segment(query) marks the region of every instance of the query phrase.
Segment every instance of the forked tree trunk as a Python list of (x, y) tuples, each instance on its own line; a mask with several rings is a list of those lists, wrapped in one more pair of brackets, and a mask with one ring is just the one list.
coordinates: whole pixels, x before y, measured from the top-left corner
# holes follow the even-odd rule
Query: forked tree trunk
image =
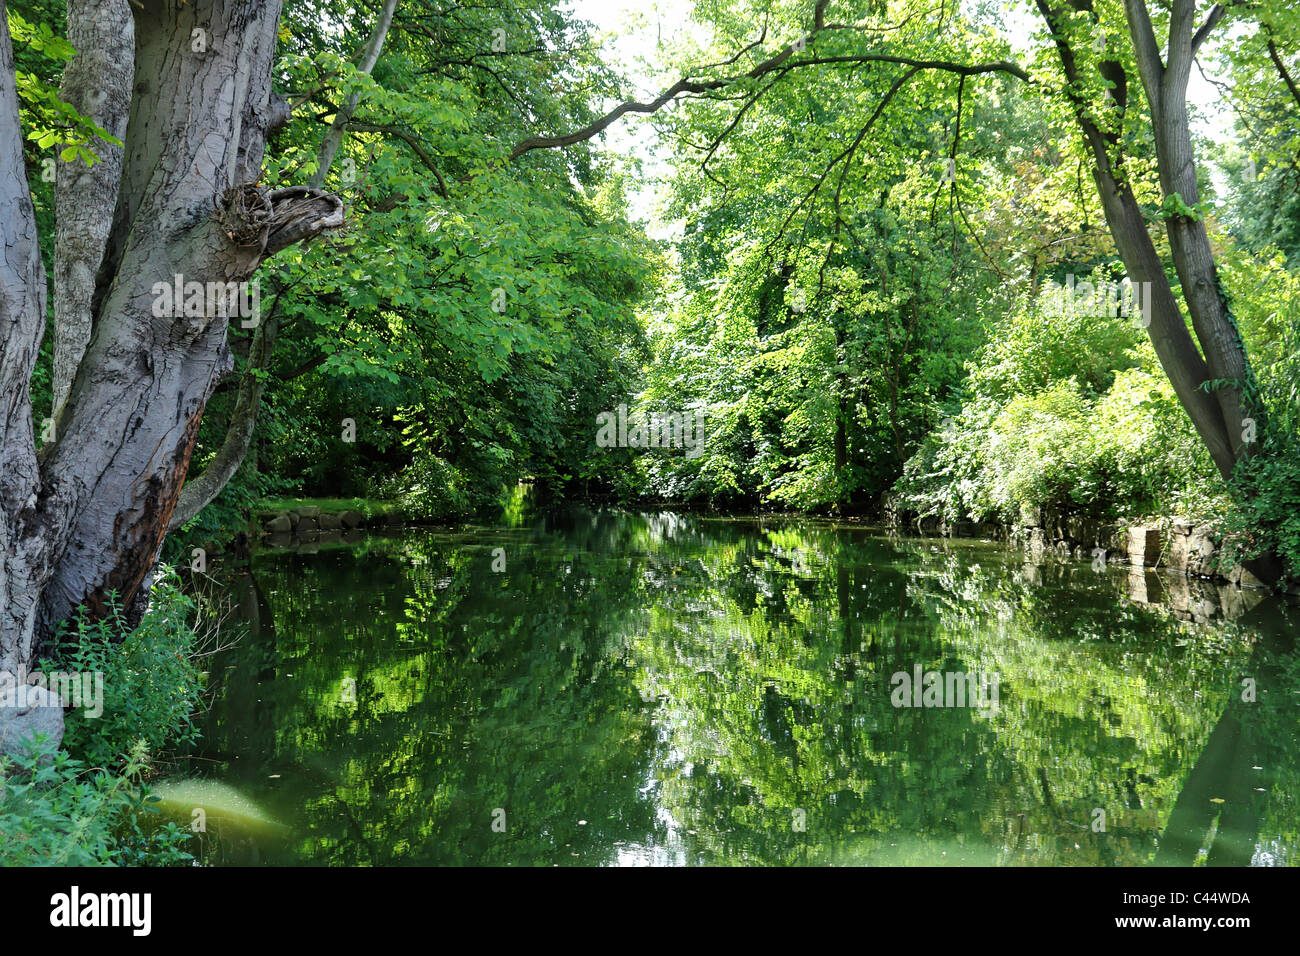
[[(0, 238), (4, 239), (3, 284), (0, 288), (0, 384), (5, 402), (0, 477), (3, 616), (0, 620), (0, 671), (15, 672), (29, 665), (35, 644), (80, 606), (101, 614), (111, 590), (126, 606), (140, 608), (190, 459), (202, 411), (218, 379), (234, 364), (226, 341), (227, 319), (208, 304), (201, 315), (174, 314), (161, 306), (156, 284), (247, 281), (264, 258), (294, 242), (343, 223), (343, 204), (315, 188), (268, 192), (258, 186), (267, 131), (288, 118), (283, 102), (272, 95), (270, 80), (280, 2), (145, 0), (134, 3), (135, 48), (131, 106), (116, 205), (91, 308), (91, 339), (77, 368), (52, 446), (44, 446), (37, 465), (28, 382), (45, 326), (44, 284), (32, 206), (23, 168), (11, 45), (6, 27), (0, 31)], [(118, 0), (87, 0), (81, 14), (91, 17)], [(91, 210), (68, 207), (73, 221)]]
[(222, 223), (229, 189), (258, 179), (271, 104), (270, 71), (280, 4), (154, 2), (137, 13), (134, 96), (126, 140), (122, 182), (96, 304), (94, 334), (80, 367), (46, 472), (60, 477), (69, 504), (66, 546), (42, 595), (41, 625), (48, 631), (84, 602), (100, 612), (110, 589), (128, 606), (140, 595), (158, 553), (193, 447), (201, 413), (217, 381), (234, 363), (226, 342), (226, 320), (214, 314), (178, 317), (159, 307), (155, 284), (247, 281), (261, 259), (261, 244), (240, 247), (228, 235), (242, 223)]
[[(1211, 391), (1217, 402), (1234, 462), (1254, 452), (1253, 444), (1245, 441), (1246, 420), (1260, 413), (1252, 398), (1253, 379), (1240, 333), (1231, 318), (1220, 285), (1207, 229), (1200, 216), (1173, 214), (1166, 219), (1166, 230), (1185, 303), (1205, 358), (1210, 379), (1221, 384)], [(1169, 28), (1167, 62), (1162, 65), (1144, 2), (1126, 0), (1130, 32), (1137, 54), (1139, 70), (1151, 112), (1160, 181), (1164, 196), (1179, 196), (1186, 206), (1195, 207), (1199, 201), (1196, 160), (1192, 145), (1186, 95), (1196, 49), (1221, 17), (1223, 7), (1213, 7), (1201, 32), (1195, 31), (1195, 3), (1191, 0), (1175, 0)]]
[[(1175, 392), (1222, 477), (1231, 478), (1238, 458), (1224, 418), (1224, 405), (1235, 407), (1236, 402), (1218, 400), (1201, 387), (1214, 373), (1188, 331), (1179, 304), (1166, 275), (1163, 262), (1149, 234), (1145, 216), (1133, 192), (1117, 137), (1102, 131), (1091, 104), (1079, 92), (1084, 86), (1082, 69), (1067, 36), (1068, 9), (1092, 11), (1092, 0), (1074, 0), (1058, 5), (1046, 0), (1036, 0), (1039, 10), (1052, 31), (1068, 85), (1066, 94), (1074, 107), (1076, 119), (1093, 158), (1093, 173), (1109, 230), (1131, 281), (1147, 290), (1144, 304), (1150, 313), (1147, 330), (1159, 360)], [(1108, 79), (1124, 83), (1115, 87), (1111, 108), (1122, 111), (1128, 108), (1127, 85), (1120, 63), (1110, 60), (1100, 65)], [(1130, 24), (1137, 15), (1133, 7), (1145, 8), (1141, 0), (1128, 0)], [(1155, 130), (1158, 143), (1165, 132), (1157, 123)], [(1202, 304), (1188, 299), (1189, 310)], [(1181, 114), (1184, 124), (1187, 119), (1184, 103)], [(1195, 326), (1199, 334), (1205, 322)]]
[[(1150, 320), (1148, 331), (1160, 363), (1222, 478), (1232, 482), (1239, 462), (1258, 448), (1247, 438), (1265, 423), (1251, 421), (1262, 414), (1245, 348), (1222, 291), (1207, 230), (1198, 216), (1173, 212), (1164, 220), (1174, 265), (1195, 336), (1193, 340), (1128, 178), (1119, 137), (1103, 131), (1092, 104), (1083, 98), (1084, 77), (1066, 31), (1070, 10), (1093, 13), (1092, 0), (1067, 0), (1064, 4), (1035, 0), (1052, 31), (1078, 123), (1094, 159), (1094, 175), (1109, 229), (1132, 282), (1146, 283)], [(1186, 101), (1187, 86), (1195, 54), (1224, 13), (1220, 5), (1212, 7), (1199, 29), (1195, 27), (1195, 0), (1173, 0), (1166, 55), (1162, 58), (1145, 0), (1124, 0), (1126, 20), (1151, 117), (1161, 188), (1166, 197), (1178, 196), (1187, 207), (1195, 207), (1199, 197)], [(1098, 69), (1114, 88), (1109, 108), (1127, 110), (1127, 78), (1118, 59), (1101, 62)], [(1247, 564), (1258, 577), (1274, 582), (1283, 571), (1275, 555), (1265, 554)]]

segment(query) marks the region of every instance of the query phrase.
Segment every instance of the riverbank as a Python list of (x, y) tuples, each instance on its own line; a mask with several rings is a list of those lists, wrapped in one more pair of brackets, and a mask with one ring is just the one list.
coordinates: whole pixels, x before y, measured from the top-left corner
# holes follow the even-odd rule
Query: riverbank
[(153, 811), (151, 786), (159, 766), (173, 763), (175, 751), (195, 745), (207, 686), (206, 659), (221, 646), (217, 639), (219, 625), (168, 569), (163, 569), (153, 586), (150, 605), (139, 624), (128, 628), (121, 608), (110, 598), (109, 613), (103, 618), (75, 617), (62, 643), (40, 665), (41, 680), (54, 682), (63, 694), (66, 711), (52, 708), (48, 722), (38, 728), (46, 739), (0, 754), (0, 866), (182, 865), (190, 863), (191, 817), (163, 826)]
[(888, 514), (891, 525), (923, 534), (1003, 540), (1035, 553), (1052, 552), (1066, 558), (1165, 571), (1177, 575), (1252, 589), (1273, 590), (1300, 597), (1300, 585), (1272, 589), (1234, 558), (1237, 543), (1218, 520), (1180, 517), (1139, 517), (1105, 521), (1084, 516), (1063, 514), (1053, 509), (1025, 507), (1016, 522), (945, 521), (934, 516), (919, 517), (896, 511)]
[[(1108, 521), (1063, 513), (1051, 508), (1022, 508), (1017, 521), (946, 521), (934, 516), (918, 516), (889, 508), (887, 503), (881, 524), (909, 534), (1000, 540), (1034, 554), (1052, 553), (1064, 559), (1148, 569), (1239, 588), (1276, 591), (1300, 598), (1300, 585), (1271, 589), (1234, 558), (1234, 541), (1217, 520), (1179, 517), (1137, 517)], [(414, 527), (450, 527), (447, 521), (430, 519), (400, 502), (370, 499), (315, 499), (268, 500), (253, 510), (250, 527), (255, 530), (260, 544), (280, 549), (311, 550), (357, 541), (368, 532)], [(685, 505), (659, 502), (660, 507), (698, 511)], [(780, 512), (792, 520), (808, 516)]]

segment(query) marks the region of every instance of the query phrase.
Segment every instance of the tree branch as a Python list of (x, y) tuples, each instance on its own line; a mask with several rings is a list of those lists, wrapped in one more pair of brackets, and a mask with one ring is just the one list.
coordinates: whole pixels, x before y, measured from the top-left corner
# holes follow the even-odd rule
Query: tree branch
[[(1137, 60), (1141, 78), (1153, 111), (1159, 109), (1159, 91), (1165, 70), (1145, 0), (1124, 0), (1127, 21)], [(1040, 9), (1045, 6), (1040, 0)]]
[(349, 128), (355, 131), (381, 133), (395, 136), (407, 144), (421, 161), (434, 175), (438, 184), (437, 192), (445, 199), (449, 195), (446, 183), (434, 159), (424, 148), (416, 137), (408, 131), (394, 126), (354, 120), (349, 123)]
[(840, 162), (851, 158), (853, 154), (888, 104), (898, 92), (921, 68), (916, 66), (897, 78), (887, 93), (877, 105), (876, 109), (848, 147), (832, 159), (811, 187), (789, 212), (774, 238), (765, 245), (765, 251), (769, 251), (775, 245), (780, 242), (794, 217), (804, 205), (814, 198), (831, 172)]
[[(353, 92), (335, 117), (320, 146), (316, 171), (310, 182), (311, 186), (320, 187), (342, 142), (344, 133), (360, 100), (360, 92)], [(378, 59), (394, 15), (397, 0), (386, 0), (374, 30), (364, 49), (358, 71), (363, 74), (370, 74)]]
[(1195, 0), (1174, 0), (1170, 16), (1167, 55), (1167, 70), (1161, 81), (1174, 93), (1185, 96), (1186, 85), (1190, 77), (1193, 55), (1193, 36), (1195, 28)]
[(1191, 54), (1194, 58), (1209, 35), (1221, 20), (1227, 9), (1222, 4), (1216, 3), (1208, 13), (1205, 21), (1193, 36), (1191, 43)]
[(1284, 82), (1290, 92), (1298, 107), (1300, 107), (1300, 89), (1288, 70), (1273, 39), (1267, 40), (1267, 48), (1271, 59), (1280, 77)]
[[(757, 79), (780, 69), (782, 75), (792, 69), (821, 65), (848, 63), (886, 63), (918, 68), (942, 70), (965, 76), (994, 72), (1003, 72), (1028, 82), (1030, 76), (1015, 63), (1001, 61), (970, 65), (942, 60), (925, 60), (886, 54), (866, 54), (820, 57), (814, 56), (792, 59), (796, 51), (794, 44), (787, 44), (776, 54), (745, 73), (725, 78), (695, 79), (688, 75), (680, 79), (649, 102), (625, 101), (595, 121), (580, 129), (563, 135), (528, 138), (515, 146), (508, 158), (512, 161), (532, 150), (566, 147), (595, 137), (627, 113), (653, 114), (678, 96), (688, 93), (701, 94), (727, 88), (745, 81)], [(813, 35), (828, 26), (813, 30)]]
[(167, 528), (168, 533), (174, 532), (192, 519), (218, 496), (243, 463), (253, 438), (264, 382), (261, 374), (270, 360), (278, 327), (277, 313), (281, 299), (281, 293), (276, 296), (271, 312), (255, 331), (246, 366), (222, 446), (200, 475), (188, 479), (182, 486)]

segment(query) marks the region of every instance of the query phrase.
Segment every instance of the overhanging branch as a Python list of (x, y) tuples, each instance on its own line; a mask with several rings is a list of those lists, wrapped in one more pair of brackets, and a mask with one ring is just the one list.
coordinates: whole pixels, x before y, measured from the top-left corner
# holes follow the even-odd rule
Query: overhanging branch
[[(819, 57), (815, 56), (797, 57), (795, 44), (787, 44), (776, 54), (745, 73), (723, 78), (710, 79), (683, 77), (650, 102), (626, 101), (586, 126), (566, 134), (546, 137), (531, 137), (516, 145), (509, 156), (512, 161), (532, 150), (565, 147), (587, 140), (601, 133), (620, 118), (630, 113), (653, 114), (682, 94), (701, 94), (724, 89), (742, 82), (761, 78), (777, 70), (783, 75), (793, 69), (823, 65), (854, 63), (862, 64), (883, 63), (913, 67), (920, 70), (941, 70), (964, 76), (1002, 72), (1029, 83), (1030, 77), (1020, 66), (1008, 61), (997, 61), (978, 64), (966, 64), (944, 60), (926, 60), (894, 55), (872, 53)], [(820, 25), (798, 46), (803, 47), (810, 37), (830, 27)], [(825, 5), (819, 3), (819, 16)]]
[(407, 144), (420, 160), (434, 175), (437, 181), (439, 195), (446, 199), (449, 194), (445, 180), (433, 158), (413, 134), (396, 126), (366, 122), (353, 119), (348, 124), (349, 129), (358, 132), (372, 132), (395, 136)]

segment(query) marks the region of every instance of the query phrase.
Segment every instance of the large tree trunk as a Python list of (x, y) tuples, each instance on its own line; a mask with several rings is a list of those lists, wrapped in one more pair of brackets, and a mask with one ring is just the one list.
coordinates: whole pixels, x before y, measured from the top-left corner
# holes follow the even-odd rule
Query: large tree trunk
[[(1247, 397), (1252, 378), (1241, 336), (1230, 317), (1221, 289), (1206, 227), (1200, 216), (1170, 215), (1166, 220), (1166, 229), (1183, 295), (1212, 380), (1224, 383), (1213, 389), (1234, 462), (1253, 451), (1242, 439), (1246, 419), (1259, 414)], [(1194, 0), (1176, 0), (1170, 23), (1167, 62), (1163, 66), (1153, 45), (1150, 21), (1144, 17), (1145, 5), (1128, 0), (1130, 32), (1137, 50), (1139, 70), (1150, 107), (1162, 191), (1165, 196), (1178, 195), (1186, 206), (1194, 207), (1199, 201), (1195, 156), (1192, 146), (1186, 96), (1197, 41), (1194, 37)], [(1207, 21), (1206, 34), (1214, 25), (1223, 8), (1216, 7)]]
[[(1037, 0), (1038, 9), (1050, 27), (1068, 84), (1065, 91), (1094, 159), (1094, 175), (1110, 231), (1132, 282), (1148, 283), (1149, 335), (1165, 373), (1222, 477), (1231, 483), (1239, 462), (1255, 450), (1244, 438), (1255, 431), (1249, 422), (1262, 416), (1245, 348), (1220, 285), (1208, 233), (1199, 216), (1174, 213), (1165, 219), (1175, 269), (1195, 335), (1193, 340), (1129, 182), (1118, 134), (1102, 131), (1095, 107), (1082, 96), (1083, 76), (1065, 26), (1069, 9), (1093, 13), (1092, 0), (1066, 0), (1063, 5)], [(1187, 207), (1194, 207), (1199, 199), (1186, 99), (1190, 71), (1198, 49), (1223, 16), (1224, 7), (1214, 4), (1200, 28), (1195, 27), (1195, 0), (1174, 0), (1169, 23), (1167, 62), (1162, 59), (1145, 0), (1124, 0), (1125, 15), (1151, 117), (1161, 188), (1166, 197), (1178, 196)], [(1126, 73), (1118, 59), (1100, 62), (1098, 69), (1114, 88), (1109, 107), (1123, 112), (1128, 106)], [(1271, 584), (1284, 574), (1280, 560), (1270, 552), (1246, 563), (1255, 575)]]
[(228, 190), (258, 179), (271, 104), (270, 71), (280, 4), (223, 2), (188, 4), (155, 0), (136, 13), (135, 95), (126, 139), (124, 168), (91, 341), (72, 388), (67, 412), (45, 472), (63, 477), (66, 496), (72, 500), (67, 546), (42, 597), (42, 625), (48, 631), (84, 602), (101, 612), (110, 589), (129, 607), (141, 593), (158, 553), (193, 447), (200, 416), (215, 383), (234, 363), (226, 342), (226, 321), (217, 315), (175, 316), (156, 307), (156, 282), (243, 282), (262, 259), (261, 237), (242, 247), (230, 238), (246, 226)]
[[(280, 2), (148, 0), (136, 3), (133, 95), (115, 211), (91, 307), (92, 336), (71, 386), (55, 442), (42, 448), (38, 471), (28, 382), (44, 328), (44, 282), (23, 163), (8, 29), (0, 37), (0, 234), (5, 239), (0, 308), (3, 330), (0, 377), (5, 402), (0, 491), (5, 506), (0, 535), (5, 557), (0, 624), (0, 671), (26, 668), (36, 645), (80, 605), (102, 614), (110, 592), (139, 612), (191, 455), (200, 417), (215, 384), (233, 363), (226, 341), (227, 318), (207, 302), (199, 315), (176, 314), (161, 307), (155, 284), (244, 282), (266, 256), (343, 221), (342, 201), (312, 188), (267, 191), (258, 185), (267, 130), (288, 119), (284, 102), (272, 96), (270, 80)], [(113, 0), (86, 3), (88, 16)]]
[(28, 663), (39, 600), (39, 583), (48, 570), (47, 521), (40, 509), (37, 494), (40, 485), (29, 385), (45, 326), (46, 280), (39, 248), (35, 213), (24, 169), (13, 56), (5, 3), (0, 0), (0, 395), (5, 403), (0, 418), (0, 602), (0, 675), (15, 675)]

